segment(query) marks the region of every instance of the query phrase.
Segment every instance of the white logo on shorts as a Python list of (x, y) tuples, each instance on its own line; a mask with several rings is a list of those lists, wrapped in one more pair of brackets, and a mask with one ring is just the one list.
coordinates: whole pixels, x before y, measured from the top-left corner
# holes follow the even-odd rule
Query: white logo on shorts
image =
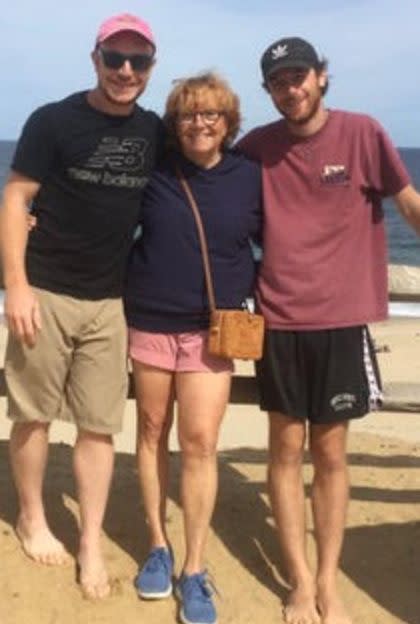
[(356, 397), (354, 394), (346, 393), (338, 394), (331, 398), (330, 403), (331, 407), (333, 408), (335, 412), (344, 411), (342, 410), (350, 409), (354, 407), (356, 403)]

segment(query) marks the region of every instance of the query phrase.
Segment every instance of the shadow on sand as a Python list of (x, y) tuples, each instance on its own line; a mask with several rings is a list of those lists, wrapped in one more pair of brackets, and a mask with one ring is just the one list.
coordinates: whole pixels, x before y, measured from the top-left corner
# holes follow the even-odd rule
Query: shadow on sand
[[(230, 552), (257, 581), (283, 599), (286, 591), (279, 582), (281, 567), (276, 535), (272, 525), (271, 513), (266, 503), (264, 478), (266, 459), (265, 451), (249, 449), (239, 449), (220, 453), (220, 490), (212, 525), (216, 534)], [(374, 525), (349, 528), (346, 533), (341, 569), (362, 591), (392, 615), (409, 624), (419, 624), (418, 591), (418, 575), (420, 568), (420, 521), (389, 523), (384, 516)], [(145, 557), (147, 547), (144, 517), (139, 499), (134, 457), (130, 454), (118, 453), (116, 457), (115, 474), (104, 527), (107, 536), (135, 560), (140, 561)], [(74, 514), (64, 503), (65, 498), (75, 500), (75, 493), (71, 470), (71, 448), (64, 444), (51, 444), (45, 492), (50, 523), (71, 553), (75, 554), (77, 545), (77, 526)], [(388, 489), (384, 487), (370, 487), (354, 486), (352, 490), (352, 501), (384, 502), (394, 505), (420, 504), (420, 490)], [(0, 518), (13, 528), (16, 515), (16, 499), (12, 484), (6, 444), (3, 440), (0, 444)], [(350, 466), (385, 469), (414, 470), (420, 472), (420, 458), (401, 455), (386, 456), (355, 453), (349, 455)], [(169, 496), (179, 505), (178, 489), (180, 458), (178, 453), (173, 453)], [(257, 479), (248, 479), (249, 470), (258, 475)]]

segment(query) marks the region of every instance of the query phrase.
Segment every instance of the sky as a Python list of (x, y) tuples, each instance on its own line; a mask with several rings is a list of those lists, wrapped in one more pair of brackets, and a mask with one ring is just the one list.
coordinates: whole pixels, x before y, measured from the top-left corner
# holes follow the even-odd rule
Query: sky
[(329, 62), (330, 88), (325, 100), (328, 107), (363, 112), (373, 116), (385, 127), (395, 144), (401, 147), (420, 147), (420, 44), (419, 40), (420, 0), (123, 0), (75, 0), (68, 2), (53, 0), (6, 0), (0, 14), (1, 52), (0, 139), (16, 139), (25, 120), (32, 110), (49, 101), (60, 99), (71, 92), (91, 88), (96, 83), (90, 56), (98, 26), (103, 19), (121, 12), (135, 13), (150, 23), (157, 42), (157, 62), (146, 93), (138, 100), (141, 105), (161, 113), (173, 79), (192, 75), (208, 69), (215, 70), (228, 80), (241, 99), (243, 131), (278, 118), (269, 97), (261, 87), (259, 60), (266, 47), (283, 36), (300, 36), (308, 39)]

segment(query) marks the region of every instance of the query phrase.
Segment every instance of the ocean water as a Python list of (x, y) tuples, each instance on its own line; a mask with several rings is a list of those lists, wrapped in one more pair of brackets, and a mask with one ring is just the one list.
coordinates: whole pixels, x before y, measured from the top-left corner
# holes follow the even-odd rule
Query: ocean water
[[(407, 224), (396, 209), (391, 200), (385, 200), (384, 205), (387, 227), (389, 247), (389, 258), (391, 263), (398, 264), (405, 264), (415, 266), (420, 266), (420, 240)], [(414, 185), (420, 190), (420, 148), (401, 148), (400, 152), (405, 163), (412, 177)], [(0, 190), (2, 189), (6, 177), (15, 146), (15, 143), (11, 141), (0, 141)]]

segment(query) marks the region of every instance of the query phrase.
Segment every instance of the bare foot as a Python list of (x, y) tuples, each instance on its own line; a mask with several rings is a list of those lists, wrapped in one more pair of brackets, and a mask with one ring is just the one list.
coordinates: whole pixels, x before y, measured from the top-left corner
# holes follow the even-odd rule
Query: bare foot
[(326, 589), (319, 588), (317, 595), (317, 604), (321, 617), (322, 624), (352, 624), (352, 621), (347, 613), (343, 604), (335, 589)]
[(82, 592), (85, 598), (96, 600), (106, 598), (111, 592), (111, 587), (108, 575), (102, 556), (99, 552), (86, 552), (80, 553), (78, 557), (77, 570), (77, 580), (81, 587)]
[(47, 526), (39, 527), (35, 530), (25, 526), (23, 521), (19, 520), (15, 529), (16, 534), (21, 543), (24, 553), (29, 557), (38, 563), (46, 565), (57, 566), (69, 564), (72, 559), (63, 544), (55, 537)]
[(297, 587), (297, 588), (291, 591), (289, 595), (287, 604), (284, 608), (283, 617), (286, 624), (320, 624), (321, 621), (317, 609), (315, 599), (315, 594), (306, 588)]

